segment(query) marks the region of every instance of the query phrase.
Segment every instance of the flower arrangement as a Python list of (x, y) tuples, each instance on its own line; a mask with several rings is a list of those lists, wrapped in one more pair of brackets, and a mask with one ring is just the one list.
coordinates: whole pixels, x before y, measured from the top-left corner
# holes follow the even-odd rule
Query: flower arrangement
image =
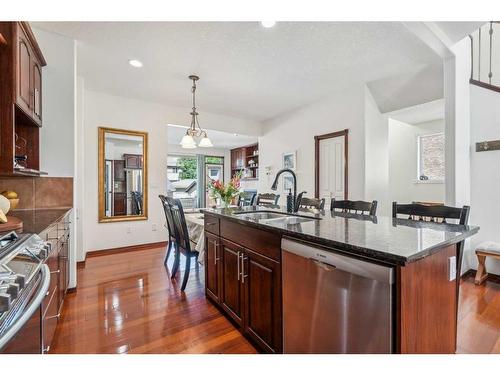
[(232, 200), (240, 194), (240, 181), (241, 175), (237, 173), (226, 185), (219, 180), (210, 180), (208, 184), (208, 188), (212, 197), (219, 198), (225, 207), (229, 206)]

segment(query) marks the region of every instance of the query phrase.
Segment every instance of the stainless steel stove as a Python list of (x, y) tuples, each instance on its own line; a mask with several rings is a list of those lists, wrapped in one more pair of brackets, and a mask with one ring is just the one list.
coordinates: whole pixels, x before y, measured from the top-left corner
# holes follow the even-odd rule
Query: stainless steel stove
[(50, 280), (50, 273), (47, 267), (43, 263), (49, 252), (51, 246), (35, 234), (18, 234), (12, 232), (0, 237), (0, 351), (21, 329), (39, 307), (47, 291)]

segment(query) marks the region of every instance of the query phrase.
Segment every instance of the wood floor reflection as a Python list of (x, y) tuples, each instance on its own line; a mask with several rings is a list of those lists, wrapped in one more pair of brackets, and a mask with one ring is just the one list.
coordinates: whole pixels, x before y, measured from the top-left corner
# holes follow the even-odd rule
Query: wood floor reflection
[(189, 281), (184, 294), (180, 292), (182, 269), (176, 280), (171, 280), (168, 272), (163, 265), (164, 249), (160, 248), (88, 258), (85, 267), (78, 270), (78, 291), (67, 296), (61, 319), (58, 326), (51, 353), (256, 353), (255, 349), (212, 304), (204, 298), (203, 268), (192, 267)]
[[(184, 294), (180, 292), (182, 271), (173, 282), (163, 265), (164, 249), (160, 248), (88, 258), (85, 268), (78, 269), (78, 291), (67, 296), (61, 319), (57, 329), (51, 353), (256, 353), (255, 349), (213, 305), (204, 298), (203, 268), (193, 268)], [(458, 353), (500, 353), (500, 284), (489, 281), (479, 287), (474, 285), (473, 276), (463, 279), (460, 298), (458, 337)]]

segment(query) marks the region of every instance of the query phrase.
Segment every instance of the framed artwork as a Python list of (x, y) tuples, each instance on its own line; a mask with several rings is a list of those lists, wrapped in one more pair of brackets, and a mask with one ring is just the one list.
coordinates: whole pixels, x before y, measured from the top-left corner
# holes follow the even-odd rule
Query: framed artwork
[(296, 151), (292, 151), (294, 152), (283, 153), (282, 156), (282, 162), (283, 168), (288, 168), (294, 170), (296, 169)]

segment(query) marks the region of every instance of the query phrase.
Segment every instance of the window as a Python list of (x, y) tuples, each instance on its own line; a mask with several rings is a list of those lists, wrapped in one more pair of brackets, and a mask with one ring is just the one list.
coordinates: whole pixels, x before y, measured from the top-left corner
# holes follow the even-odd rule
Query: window
[(419, 135), (417, 139), (418, 155), (418, 162), (417, 179), (420, 181), (430, 181), (443, 182), (445, 174), (445, 158), (444, 154), (445, 150), (445, 140), (444, 133), (436, 133), (434, 134)]

